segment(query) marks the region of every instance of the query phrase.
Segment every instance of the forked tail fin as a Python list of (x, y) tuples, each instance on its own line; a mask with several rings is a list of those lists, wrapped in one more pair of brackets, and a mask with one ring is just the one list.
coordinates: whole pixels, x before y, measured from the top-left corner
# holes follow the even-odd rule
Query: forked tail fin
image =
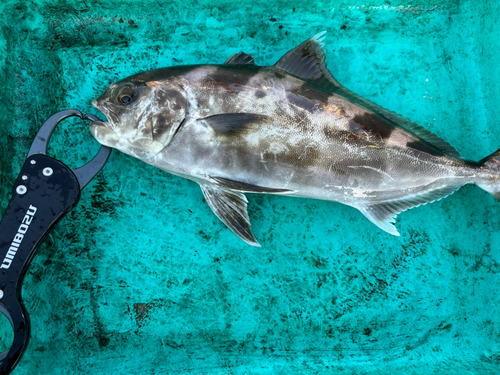
[(489, 156), (483, 159), (478, 162), (480, 168), (488, 172), (488, 171), (492, 172), (490, 178), (487, 178), (477, 184), (479, 187), (493, 195), (496, 199), (500, 201), (500, 149)]

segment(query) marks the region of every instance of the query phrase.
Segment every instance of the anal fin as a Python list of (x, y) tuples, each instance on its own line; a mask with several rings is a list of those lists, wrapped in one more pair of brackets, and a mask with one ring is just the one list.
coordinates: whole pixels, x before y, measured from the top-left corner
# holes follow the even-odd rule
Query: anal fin
[(207, 202), (212, 210), (219, 219), (240, 238), (247, 243), (253, 246), (260, 247), (253, 235), (251, 230), (251, 226), (247, 211), (247, 205), (248, 201), (243, 193), (224, 188), (213, 184), (200, 184), (202, 191)]
[(401, 236), (395, 226), (395, 220), (398, 214), (406, 210), (440, 200), (450, 195), (459, 189), (463, 185), (452, 185), (439, 188), (419, 194), (415, 194), (413, 197), (388, 201), (380, 203), (371, 204), (360, 210), (365, 216), (369, 220), (383, 230), (395, 236)]

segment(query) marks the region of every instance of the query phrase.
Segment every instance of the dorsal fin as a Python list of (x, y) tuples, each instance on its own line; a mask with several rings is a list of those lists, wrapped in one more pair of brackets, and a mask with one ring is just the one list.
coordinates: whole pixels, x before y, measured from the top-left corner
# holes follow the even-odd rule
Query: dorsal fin
[(371, 111), (380, 117), (397, 126), (406, 130), (417, 137), (422, 141), (432, 147), (450, 156), (461, 159), (462, 157), (456, 149), (447, 142), (427, 129), (412, 121), (382, 107), (366, 99), (365, 99), (340, 85), (339, 86), (335, 93), (347, 99), (351, 102), (359, 105)]
[(245, 52), (241, 52), (233, 55), (223, 64), (228, 65), (256, 65), (254, 61), (254, 58), (249, 54), (243, 53)]
[(323, 88), (328, 91), (335, 90), (341, 87), (339, 83), (334, 78), (326, 66), (325, 54), (323, 50), (323, 43), (325, 31), (324, 31), (305, 41), (282, 57), (274, 66), (296, 76), (309, 81), (314, 84)]
[(342, 96), (350, 101), (367, 109), (395, 126), (402, 128), (413, 134), (420, 139), (423, 143), (439, 152), (458, 158), (462, 157), (451, 145), (441, 138), (419, 125), (405, 118), (355, 94), (338, 83), (327, 68), (323, 48), (324, 31), (307, 40), (294, 49), (290, 51), (279, 60), (274, 66), (286, 71), (303, 79), (316, 88), (320, 88), (329, 93), (334, 93)]

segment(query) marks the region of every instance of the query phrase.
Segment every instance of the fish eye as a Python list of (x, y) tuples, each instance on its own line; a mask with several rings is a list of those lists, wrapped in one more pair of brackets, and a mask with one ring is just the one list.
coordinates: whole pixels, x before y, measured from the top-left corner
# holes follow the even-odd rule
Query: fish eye
[(123, 104), (127, 104), (132, 101), (132, 97), (128, 95), (125, 94), (125, 95), (120, 96), (120, 102)]
[(126, 105), (130, 104), (136, 100), (137, 96), (137, 95), (135, 91), (132, 87), (128, 86), (123, 86), (119, 91), (117, 97), (118, 102), (121, 104)]

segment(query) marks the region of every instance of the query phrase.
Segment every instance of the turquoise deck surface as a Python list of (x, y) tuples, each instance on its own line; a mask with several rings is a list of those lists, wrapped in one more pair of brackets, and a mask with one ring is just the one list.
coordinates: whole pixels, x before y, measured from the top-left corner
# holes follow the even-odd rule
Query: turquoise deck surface
[[(276, 196), (249, 195), (249, 213), (260, 249), (245, 245), (213, 215), (196, 184), (161, 171), (114, 150), (107, 165), (84, 191), (79, 206), (58, 225), (40, 249), (24, 282), (23, 296), (33, 324), (30, 345), (14, 374), (472, 374), (500, 374), (500, 203), (476, 186), (466, 186), (447, 199), (402, 213), (396, 222), (402, 237), (394, 237), (378, 229), (354, 209), (336, 203)], [(0, 214), (6, 209), (13, 185), (36, 131), (51, 114), (71, 107), (103, 116), (89, 105), (111, 82), (142, 71), (173, 65), (223, 62), (235, 52), (252, 53), (258, 65), (272, 65), (289, 50), (322, 30), (328, 30), (325, 46), (328, 66), (339, 82), (355, 92), (426, 127), (452, 144), (467, 158), (478, 160), (500, 148), (500, 3), (494, 0), (390, 1), (376, 0), (300, 1), (157, 1), (53, 0), (37, 1), (5, 0), (0, 4)], [(49, 153), (75, 168), (88, 160), (99, 149), (83, 121), (67, 120), (55, 132)], [(10, 325), (0, 318), (0, 350), (9, 346)]]

